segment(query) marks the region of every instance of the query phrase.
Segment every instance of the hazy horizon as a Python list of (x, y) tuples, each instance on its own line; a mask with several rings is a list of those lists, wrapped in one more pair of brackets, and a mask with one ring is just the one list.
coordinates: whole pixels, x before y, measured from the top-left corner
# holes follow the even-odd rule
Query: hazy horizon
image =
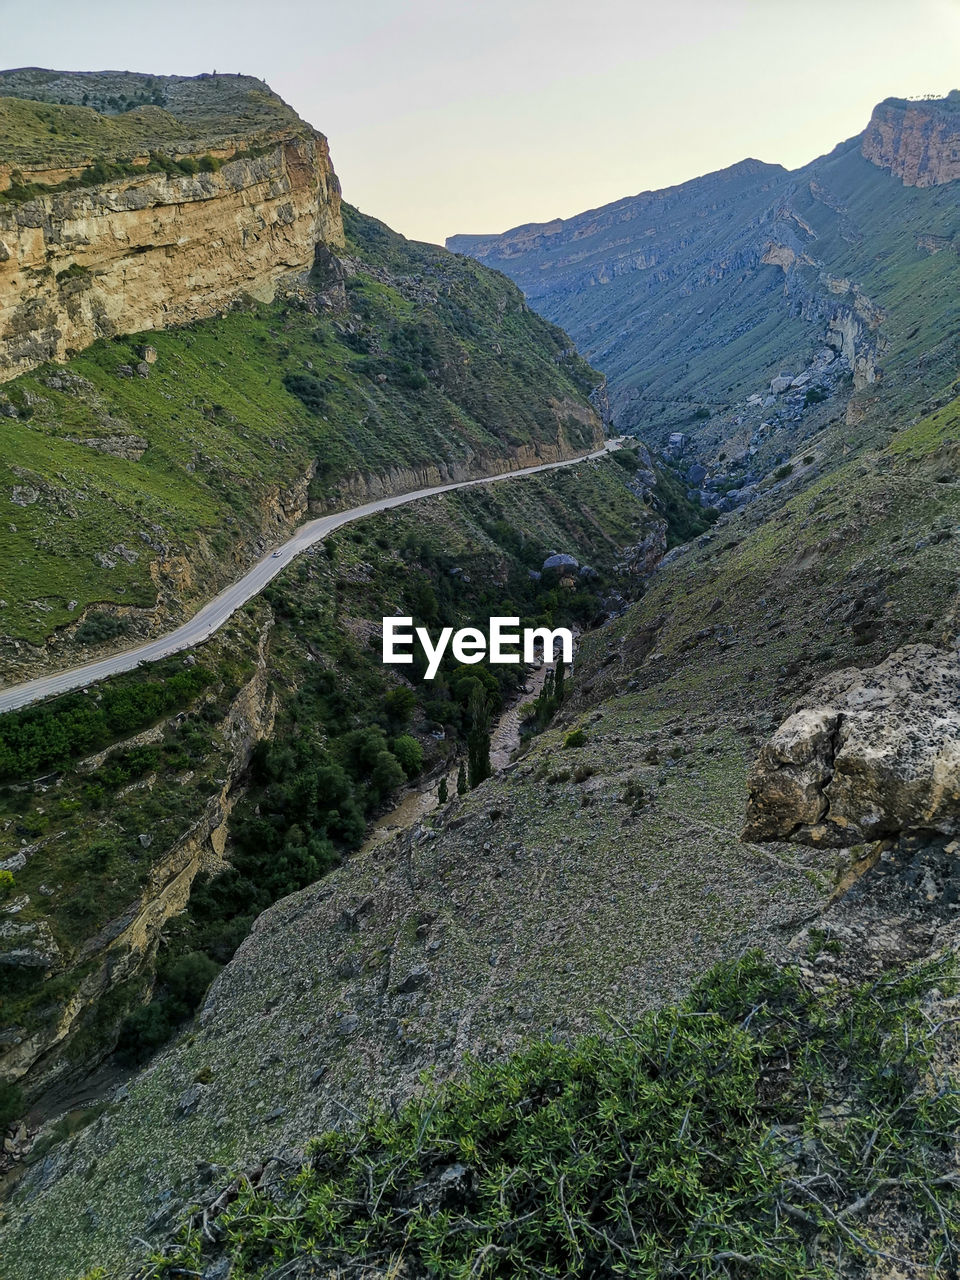
[(446, 2), (435, 0), (368, 0), (361, 4), (277, 0), (265, 24), (261, 5), (238, 0), (227, 28), (220, 7), (169, 0), (158, 22), (156, 6), (121, 0), (92, 0), (79, 15), (75, 4), (54, 0), (33, 12), (0, 0), (0, 13), (18, 19), (5, 36), (4, 64), (71, 70), (129, 69), (166, 75), (236, 70), (262, 78), (328, 138), (346, 199), (411, 237), (439, 242), (456, 233), (492, 234), (518, 225), (567, 217), (646, 190), (672, 186), (750, 157), (796, 169), (864, 128), (874, 105), (883, 98), (941, 94), (960, 86), (960, 0), (919, 0), (908, 12), (895, 0), (850, 0), (843, 6), (812, 0), (801, 11), (787, 0), (681, 0), (666, 14), (658, 4), (597, 0), (585, 22), (580, 8), (541, 0)]

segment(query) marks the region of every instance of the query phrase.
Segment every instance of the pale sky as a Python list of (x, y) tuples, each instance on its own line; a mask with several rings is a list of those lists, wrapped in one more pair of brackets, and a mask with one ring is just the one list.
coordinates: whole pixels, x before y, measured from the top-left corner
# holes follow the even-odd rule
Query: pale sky
[(117, 0), (0, 0), (2, 65), (187, 74), (216, 70), (258, 74), (328, 137), (346, 199), (409, 236), (440, 242), (453, 232), (498, 232), (517, 224), (571, 215), (630, 194), (683, 181), (750, 156), (796, 168), (863, 128), (877, 100), (960, 88), (960, 0), (581, 0)]

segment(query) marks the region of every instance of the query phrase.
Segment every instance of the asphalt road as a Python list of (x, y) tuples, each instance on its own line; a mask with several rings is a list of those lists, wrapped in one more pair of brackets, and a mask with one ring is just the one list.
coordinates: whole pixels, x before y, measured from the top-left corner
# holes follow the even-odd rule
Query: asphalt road
[(622, 440), (609, 440), (602, 449), (568, 460), (534, 466), (489, 477), (432, 487), (377, 500), (352, 509), (317, 518), (305, 524), (282, 546), (262, 559), (242, 577), (211, 600), (190, 620), (164, 636), (97, 661), (0, 690), (0, 713), (78, 688), (195, 646), (206, 640), (240, 607), (257, 594), (299, 554), (342, 526), (389, 509), (458, 489), (508, 480), (600, 458), (620, 447)]

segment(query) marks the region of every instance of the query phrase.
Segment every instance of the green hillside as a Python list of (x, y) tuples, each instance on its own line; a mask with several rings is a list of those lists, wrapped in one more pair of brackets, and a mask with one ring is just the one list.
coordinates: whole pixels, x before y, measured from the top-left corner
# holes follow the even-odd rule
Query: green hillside
[[(99, 342), (63, 366), (47, 366), (2, 386), (0, 397), (0, 510), (7, 550), (0, 571), (0, 635), (6, 637), (5, 657), (16, 660), (9, 641), (41, 642), (93, 604), (151, 611), (156, 604), (158, 567), (168, 610), (192, 604), (232, 578), (260, 546), (279, 539), (307, 506), (328, 509), (350, 504), (343, 495), (353, 481), (369, 476), (410, 489), (424, 466), (444, 467), (478, 475), (505, 465), (522, 449), (562, 445), (571, 452), (587, 451), (598, 435), (599, 421), (586, 398), (597, 379), (561, 332), (527, 308), (518, 290), (502, 277), (435, 247), (410, 243), (372, 219), (345, 208), (349, 240), (342, 260), (329, 255), (311, 287), (296, 287), (272, 305), (249, 304), (189, 327)], [(134, 611), (127, 624), (135, 630), (148, 622)], [(155, 364), (141, 359), (147, 344), (156, 352)], [(161, 576), (173, 564), (177, 578)]]
[[(841, 352), (840, 329), (851, 326), (841, 353), (853, 366), (858, 388), (884, 377), (888, 404), (922, 407), (955, 367), (960, 263), (956, 250), (960, 226), (957, 185), (909, 186), (862, 156), (858, 136), (796, 172), (750, 160), (667, 191), (647, 193), (545, 227), (521, 227), (497, 237), (453, 236), (447, 246), (472, 255), (516, 279), (536, 308), (568, 330), (591, 360), (607, 375), (618, 421), (658, 444), (677, 429), (703, 439), (707, 455), (741, 426), (748, 396), (766, 397), (769, 381), (783, 371), (799, 375), (828, 342)], [(763, 405), (745, 414), (752, 427), (774, 411)], [(716, 419), (709, 426), (691, 416), (694, 410)]]

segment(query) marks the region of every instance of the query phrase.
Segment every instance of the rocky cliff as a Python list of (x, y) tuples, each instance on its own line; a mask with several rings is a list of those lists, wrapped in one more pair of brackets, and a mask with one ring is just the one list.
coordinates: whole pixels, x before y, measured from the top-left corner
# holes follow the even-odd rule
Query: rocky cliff
[(889, 98), (876, 107), (864, 133), (861, 148), (863, 156), (874, 164), (899, 177), (905, 186), (928, 187), (949, 183), (960, 177), (960, 91), (955, 90), (942, 100), (909, 101)]
[[(222, 869), (229, 821), (254, 746), (271, 733), (277, 700), (267, 680), (267, 649), (272, 620), (267, 614), (245, 641), (255, 655), (249, 677), (232, 695), (203, 704), (216, 726), (216, 747), (210, 751), (209, 764), (218, 770), (217, 784), (200, 806), (185, 800), (169, 829), (141, 814), (140, 854), (150, 862), (137, 894), (89, 934), (77, 936), (41, 912), (53, 902), (62, 884), (39, 894), (40, 914), (25, 893), (4, 904), (0, 916), (0, 971), (13, 1001), (25, 978), (43, 978), (48, 997), (0, 1028), (0, 1081), (29, 1083), (32, 1098), (52, 1089), (69, 1089), (112, 1038), (135, 985), (148, 989), (153, 977), (152, 965), (164, 925), (184, 910), (197, 874)], [(29, 845), (23, 840), (14, 856), (0, 863), (21, 878), (24, 868), (37, 857), (54, 875), (70, 873), (69, 856), (84, 844), (81, 832), (62, 830)], [(96, 779), (127, 752), (150, 751), (185, 720), (182, 713), (77, 764), (78, 776)], [(160, 790), (156, 771), (126, 791), (128, 806)], [(0, 851), (10, 853), (16, 836), (7, 826), (0, 834)], [(97, 833), (101, 839), (108, 837), (112, 822), (107, 818)], [(78, 1052), (78, 1038), (86, 1042)]]
[[(135, 107), (106, 116), (90, 107), (64, 106), (65, 95), (123, 107), (140, 93), (143, 77), (95, 77), (97, 88), (85, 77), (64, 75), (38, 85), (35, 72), (0, 75), (0, 378), (2, 382), (47, 360), (62, 360), (102, 337), (168, 327), (217, 313), (245, 294), (269, 300), (283, 275), (311, 268), (317, 242), (343, 243), (338, 187), (325, 138), (301, 121), (259, 82), (230, 77), (226, 96), (217, 78), (158, 78), (153, 96), (166, 104)], [(84, 138), (38, 158), (29, 126), (35, 111), (53, 114), (52, 133), (77, 125)], [(223, 96), (253, 101), (253, 115), (221, 117)], [(58, 94), (59, 103), (43, 107), (4, 94)], [(20, 156), (26, 149), (34, 158), (28, 167)], [(218, 112), (202, 107), (212, 97)]]

